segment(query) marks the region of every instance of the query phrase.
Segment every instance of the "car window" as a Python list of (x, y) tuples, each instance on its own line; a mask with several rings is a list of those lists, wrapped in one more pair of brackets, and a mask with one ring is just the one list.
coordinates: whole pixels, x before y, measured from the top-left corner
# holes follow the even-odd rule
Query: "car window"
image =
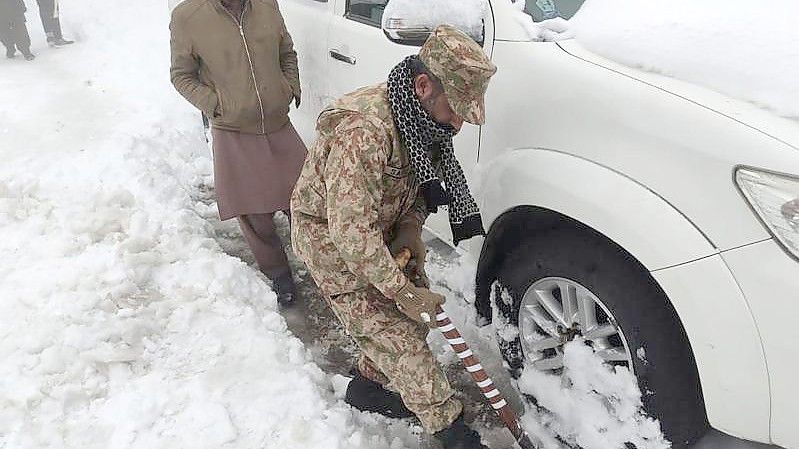
[(347, 0), (345, 16), (350, 19), (365, 23), (376, 27), (380, 27), (383, 13), (388, 0)]
[(535, 22), (556, 17), (561, 17), (565, 19), (569, 19), (577, 12), (584, 2), (584, 0), (526, 0), (525, 12), (532, 16)]

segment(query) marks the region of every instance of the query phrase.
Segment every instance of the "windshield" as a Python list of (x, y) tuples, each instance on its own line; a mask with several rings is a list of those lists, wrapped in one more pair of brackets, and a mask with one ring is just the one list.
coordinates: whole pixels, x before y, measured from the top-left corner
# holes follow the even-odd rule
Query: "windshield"
[(557, 17), (561, 17), (568, 20), (572, 17), (583, 4), (584, 0), (526, 0), (526, 5), (524, 11), (528, 14), (532, 16), (535, 22), (539, 22), (543, 20)]

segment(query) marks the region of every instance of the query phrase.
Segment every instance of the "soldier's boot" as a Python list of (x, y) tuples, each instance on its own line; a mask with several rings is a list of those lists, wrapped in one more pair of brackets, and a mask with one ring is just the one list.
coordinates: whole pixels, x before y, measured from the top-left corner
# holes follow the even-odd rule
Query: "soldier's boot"
[(354, 377), (348, 385), (345, 397), (345, 402), (362, 411), (378, 413), (390, 418), (408, 418), (415, 415), (404, 405), (399, 394), (386, 389), (380, 384), (365, 377), (355, 370)]
[(26, 61), (30, 61), (35, 59), (35, 55), (29, 50), (31, 49), (21, 49), (21, 53), (22, 53), (24, 58)]
[(15, 47), (11, 46), (13, 47), (6, 47), (6, 57), (9, 59), (11, 59), (15, 57), (16, 51)]
[(482, 444), (478, 433), (470, 428), (466, 425), (462, 413), (449, 427), (434, 434), (434, 435), (442, 444), (443, 449), (489, 449)]

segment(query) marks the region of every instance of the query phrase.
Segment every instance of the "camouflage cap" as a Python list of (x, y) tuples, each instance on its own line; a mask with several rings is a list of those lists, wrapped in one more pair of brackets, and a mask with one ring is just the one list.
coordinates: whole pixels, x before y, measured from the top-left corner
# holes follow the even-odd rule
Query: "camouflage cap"
[(441, 25), (435, 28), (420, 50), (419, 58), (432, 73), (441, 80), (447, 98), (454, 112), (466, 121), (473, 124), (483, 124), (485, 120), (485, 106), (484, 97), (490, 78), (496, 71), (496, 66), (491, 62), (482, 49), (473, 39), (463, 32), (450, 25)]

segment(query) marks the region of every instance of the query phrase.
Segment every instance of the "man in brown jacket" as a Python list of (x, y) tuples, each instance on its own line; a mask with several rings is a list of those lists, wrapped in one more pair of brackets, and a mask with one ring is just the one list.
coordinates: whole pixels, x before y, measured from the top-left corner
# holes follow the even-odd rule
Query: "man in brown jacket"
[(290, 195), (303, 164), (307, 150), (288, 119), (288, 110), (292, 100), (299, 106), (301, 95), (296, 53), (275, 0), (186, 0), (173, 10), (171, 24), (171, 81), (180, 94), (210, 118), (212, 127), (215, 183), (220, 218), (224, 220), (237, 217), (242, 231), (263, 273), (272, 280), (280, 303), (287, 304), (292, 301), (295, 289), (288, 263), (273, 222), (275, 211), (288, 211)]

